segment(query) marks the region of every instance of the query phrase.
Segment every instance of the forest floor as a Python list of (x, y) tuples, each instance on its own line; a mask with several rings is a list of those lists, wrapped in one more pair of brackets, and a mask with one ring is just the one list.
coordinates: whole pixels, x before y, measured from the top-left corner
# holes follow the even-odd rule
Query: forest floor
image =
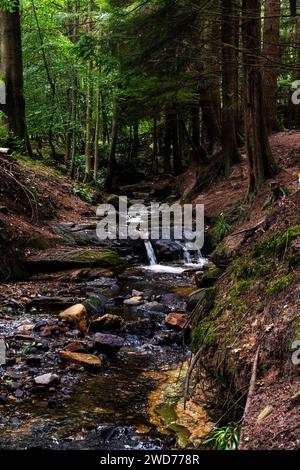
[[(291, 362), (289, 344), (295, 336), (294, 332), (299, 313), (300, 286), (299, 281), (299, 265), (293, 266), (293, 282), (266, 302), (266, 288), (272, 280), (281, 278), (290, 274), (286, 267), (288, 254), (286, 248), (281, 257), (276, 258), (270, 272), (251, 277), (244, 285), (245, 289), (231, 302), (247, 306), (239, 323), (239, 333), (234, 333), (234, 341), (229, 351), (229, 355), (237, 365), (234, 370), (228, 368), (228, 374), (236, 375), (238, 384), (247, 391), (257, 346), (261, 348), (259, 365), (256, 374), (256, 387), (242, 425), (242, 435), (241, 448), (249, 449), (279, 448), (294, 449), (300, 447), (300, 440), (298, 423), (299, 405), (295, 397), (300, 388), (298, 369)], [(236, 263), (251, 264), (253, 250), (261, 240), (265, 240), (276, 232), (284, 232), (299, 222), (300, 194), (297, 176), (300, 171), (300, 133), (296, 131), (275, 133), (271, 138), (272, 149), (282, 171), (275, 178), (287, 195), (269, 203), (270, 183), (266, 183), (258, 197), (250, 205), (245, 199), (247, 188), (247, 167), (244, 153), (241, 165), (237, 166), (228, 180), (216, 179), (210, 187), (197, 196), (195, 202), (204, 203), (207, 220), (212, 223), (222, 213), (234, 218), (230, 233), (222, 243), (229, 253), (225, 272), (217, 282), (216, 287), (222, 294), (217, 302), (226, 302), (226, 295), (234, 288), (240, 288), (234, 275)], [(52, 226), (58, 223), (89, 224), (95, 215), (95, 207), (79, 198), (74, 192), (70, 179), (30, 161), (11, 161), (7, 156), (0, 156), (1, 176), (0, 228), (5, 232), (6, 242), (16, 257), (31, 257), (37, 253), (43, 258), (46, 251), (63, 252), (61, 235), (53, 231)], [(1, 285), (0, 294), (3, 300), (13, 296), (23, 296), (25, 304), (31, 302), (33, 297), (45, 291), (46, 274), (43, 282), (38, 284), (34, 278), (19, 289), (17, 285), (6, 283)], [(233, 310), (230, 305), (219, 318), (217, 327), (222, 334), (231, 328), (236, 321)], [(69, 272), (63, 274), (60, 280), (56, 273), (56, 281), (67, 281), (77, 276), (87, 276), (84, 268), (78, 270), (70, 267)], [(213, 362), (216, 350), (219, 354), (224, 346), (221, 342), (212, 348), (208, 344), (206, 360)], [(192, 176), (187, 173), (186, 180), (180, 183), (183, 195), (193, 185)], [(292, 242), (293, 256), (299, 252), (299, 237), (297, 233)], [(143, 191), (148, 194), (153, 187), (153, 182), (145, 182)], [(58, 284), (48, 285), (48, 293), (54, 295)], [(258, 420), (258, 415), (268, 407), (269, 416)], [(101, 267), (101, 276), (109, 275), (107, 267)], [(264, 222), (270, 217), (271, 222), (266, 228)], [(272, 256), (268, 251), (266, 255), (271, 262)], [(136, 184), (137, 194), (140, 186)]]

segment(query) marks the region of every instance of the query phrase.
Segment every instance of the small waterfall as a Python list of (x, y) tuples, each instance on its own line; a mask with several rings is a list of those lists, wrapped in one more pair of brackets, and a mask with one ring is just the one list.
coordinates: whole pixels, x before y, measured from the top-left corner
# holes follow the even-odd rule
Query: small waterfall
[(193, 256), (192, 257), (191, 251), (187, 248), (185, 244), (182, 244), (182, 250), (183, 254), (184, 262), (187, 265), (192, 265), (196, 263), (197, 265), (202, 266), (207, 262), (206, 258), (204, 258), (199, 248), (197, 251), (193, 252)]
[(200, 264), (204, 264), (206, 262), (206, 258), (204, 258), (202, 254), (200, 248), (197, 252), (197, 263)]
[(151, 241), (147, 240), (145, 240), (145, 246), (147, 254), (148, 259), (150, 266), (157, 265), (157, 261), (156, 257)]
[(192, 262), (190, 251), (187, 249), (185, 245), (182, 245), (183, 255), (185, 264), (191, 264)]

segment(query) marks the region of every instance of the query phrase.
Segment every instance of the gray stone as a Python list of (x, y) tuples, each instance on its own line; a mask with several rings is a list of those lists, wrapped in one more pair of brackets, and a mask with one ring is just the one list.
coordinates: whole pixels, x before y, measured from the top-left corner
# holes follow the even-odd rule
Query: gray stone
[(93, 342), (94, 348), (101, 352), (105, 353), (109, 353), (118, 351), (123, 345), (124, 344), (124, 340), (122, 337), (115, 335), (99, 333), (96, 333), (93, 338)]
[(51, 373), (48, 373), (41, 375), (34, 378), (34, 383), (37, 385), (49, 386), (53, 384), (54, 383), (59, 381), (59, 379), (58, 375)]

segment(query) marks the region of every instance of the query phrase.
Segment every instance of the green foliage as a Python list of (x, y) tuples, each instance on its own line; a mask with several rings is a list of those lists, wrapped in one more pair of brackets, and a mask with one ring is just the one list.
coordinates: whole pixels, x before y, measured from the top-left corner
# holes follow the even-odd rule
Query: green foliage
[[(0, 125), (0, 146), (3, 147), (8, 147), (12, 149), (13, 149), (15, 156), (16, 154), (24, 152), (24, 142), (22, 141), (18, 138), (11, 132), (7, 130), (7, 126), (4, 124), (5, 125)], [(6, 115), (2, 112), (0, 110), (0, 122), (1, 120), (5, 121), (6, 119)]]
[(266, 290), (266, 294), (269, 298), (278, 293), (289, 287), (293, 283), (295, 279), (293, 274), (291, 272), (290, 274), (284, 275), (270, 282)]
[(293, 341), (298, 340), (300, 340), (300, 319), (297, 319), (296, 322), (294, 336)]
[(4, 10), (8, 12), (13, 12), (16, 8), (19, 2), (18, 0), (0, 0), (0, 10)]
[(28, 343), (27, 345), (24, 345), (23, 348), (23, 354), (29, 354), (30, 352), (31, 347)]
[(240, 432), (238, 424), (234, 423), (231, 423), (226, 426), (215, 429), (210, 432), (204, 440), (203, 444), (208, 446), (210, 448), (216, 450), (237, 450), (239, 442), (239, 434)]
[(293, 240), (299, 236), (300, 236), (300, 222), (297, 222), (296, 224), (290, 227), (285, 231), (279, 231), (272, 233), (269, 237), (262, 240), (258, 242), (255, 246), (253, 250), (253, 256), (257, 257), (261, 256), (265, 258), (270, 257), (278, 257), (290, 247)]
[(220, 214), (213, 226), (210, 233), (212, 238), (213, 244), (215, 246), (219, 243), (220, 243), (223, 238), (230, 232), (231, 226), (230, 222), (227, 217), (223, 214)]
[(221, 324), (223, 312), (230, 310), (233, 316), (234, 320), (232, 324), (232, 328), (227, 330), (223, 340), (227, 343), (231, 342), (232, 338), (236, 333), (236, 329), (248, 307), (247, 303), (241, 302), (241, 296), (250, 290), (253, 283), (252, 279), (236, 281), (228, 291), (225, 298), (215, 302), (213, 306), (210, 297), (208, 305), (210, 309), (209, 311), (204, 307), (204, 308), (196, 306), (193, 315), (194, 319), (192, 333), (192, 350), (197, 351), (200, 347), (214, 345), (221, 331)]
[(80, 198), (89, 203), (92, 203), (93, 199), (93, 195), (90, 189), (87, 185), (83, 185), (75, 184), (72, 188), (73, 193), (79, 196)]
[[(10, 133), (8, 132), (7, 127), (6, 125), (0, 125), (0, 146), (5, 147), (8, 143), (10, 137)], [(1, 110), (0, 112), (0, 121), (4, 121), (6, 117), (4, 113)]]
[(197, 325), (193, 327), (192, 332), (192, 339), (191, 346), (193, 351), (197, 351), (203, 346), (210, 346), (214, 344), (217, 337), (218, 330), (218, 326), (214, 324), (214, 320), (210, 316), (200, 321)]

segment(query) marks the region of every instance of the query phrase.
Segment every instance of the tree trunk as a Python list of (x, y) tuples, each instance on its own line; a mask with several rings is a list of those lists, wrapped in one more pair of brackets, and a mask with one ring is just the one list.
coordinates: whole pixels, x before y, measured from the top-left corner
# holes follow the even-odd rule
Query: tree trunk
[(112, 188), (112, 185), (115, 174), (116, 160), (116, 151), (118, 138), (119, 116), (119, 108), (118, 99), (115, 95), (113, 102), (113, 110), (112, 127), (112, 131), (110, 149), (108, 163), (108, 169), (106, 181), (106, 188), (109, 192)]
[(152, 170), (156, 175), (158, 172), (158, 130), (157, 121), (157, 117), (154, 117), (153, 122), (153, 149), (152, 166)]
[(100, 133), (101, 111), (101, 102), (100, 81), (100, 70), (98, 73), (97, 83), (96, 98), (96, 120), (95, 127), (94, 148), (94, 168), (93, 177), (95, 183), (97, 180), (98, 175), (99, 159), (99, 143)]
[(1, 51), (0, 49), (1, 65), (0, 72), (5, 82), (6, 98), (6, 103), (2, 109), (7, 116), (10, 130), (20, 139), (24, 142), (26, 141), (25, 104), (23, 88), (23, 70), (20, 20), (19, 1), (16, 1), (13, 11), (0, 11), (1, 43)]
[(263, 87), (260, 60), (261, 36), (260, 30), (261, 26), (260, 15), (260, 0), (243, 0), (243, 27), (244, 53), (244, 59), (245, 99), (244, 103), (245, 109), (245, 123), (246, 147), (249, 169), (249, 194), (258, 193), (263, 183), (267, 178), (272, 177), (277, 173), (277, 166), (273, 158), (268, 139), (265, 120), (263, 94)]
[(71, 93), (71, 120), (72, 124), (71, 143), (70, 162), (69, 173), (72, 178), (74, 175), (74, 169), (76, 153), (77, 145), (76, 124), (77, 126), (77, 80), (76, 76), (73, 80), (72, 88)]
[(102, 137), (103, 143), (107, 143), (109, 146), (110, 142), (110, 138), (108, 124), (107, 113), (106, 113), (104, 97), (103, 93), (101, 93), (101, 97), (102, 113)]
[[(294, 80), (299, 80), (300, 64), (300, 17), (296, 15), (294, 22), (294, 39), (293, 43), (294, 51), (294, 59), (293, 63), (294, 69), (293, 76), (294, 74)], [(300, 129), (300, 107), (299, 105), (293, 106), (292, 117), (294, 122), (289, 123), (297, 129)]]
[(200, 149), (200, 119), (199, 106), (195, 105), (194, 105), (191, 110), (191, 131), (193, 144), (196, 149)]
[(267, 130), (269, 133), (277, 129), (277, 117), (276, 113), (277, 109), (277, 80), (279, 64), (279, 50), (280, 28), (280, 0), (265, 0), (264, 19), (263, 53), (264, 68), (263, 69), (264, 91), (265, 100), (266, 120)]
[(171, 136), (173, 155), (173, 171), (175, 175), (179, 175), (182, 171), (182, 162), (181, 149), (179, 145), (178, 125), (178, 121), (177, 116), (176, 109), (175, 107), (170, 115), (171, 123)]
[(135, 121), (133, 125), (133, 139), (132, 146), (131, 159), (134, 160), (138, 157), (139, 145), (139, 122), (137, 121)]
[(169, 173), (171, 173), (171, 141), (172, 123), (172, 119), (169, 112), (167, 112), (165, 116), (165, 135), (163, 160), (163, 164), (164, 172), (168, 174)]
[[(93, 68), (92, 63), (89, 59), (88, 63), (87, 74), (87, 82), (86, 105), (86, 122), (85, 145), (85, 170), (84, 183), (88, 183), (91, 178), (91, 145), (92, 123), (92, 95), (93, 91), (92, 86), (92, 72)], [(92, 26), (91, 22), (92, 18), (92, 0), (89, 0), (88, 3), (87, 22), (88, 20), (87, 28), (87, 32), (91, 34)]]
[[(72, 80), (71, 97), (71, 144), (69, 173), (71, 177), (74, 177), (74, 171), (75, 161), (77, 149), (77, 113), (78, 115), (77, 103), (78, 89), (77, 91), (78, 84), (78, 80), (76, 75), (76, 71), (75, 66), (73, 71), (74, 75)], [(74, 44), (77, 40), (78, 28), (78, 16), (79, 4), (78, 0), (75, 0), (74, 5), (74, 19), (72, 27), (72, 33), (71, 40)]]
[(235, 115), (237, 98), (235, 95), (235, 74), (236, 72), (234, 60), (235, 56), (234, 49), (234, 23), (233, 19), (235, 15), (234, 0), (227, 0), (226, 5), (222, 11), (222, 99), (223, 103), (222, 108), (222, 127), (221, 131), (222, 147), (223, 168), (226, 176), (228, 176), (232, 165), (240, 161), (240, 156), (237, 143), (237, 133)]

